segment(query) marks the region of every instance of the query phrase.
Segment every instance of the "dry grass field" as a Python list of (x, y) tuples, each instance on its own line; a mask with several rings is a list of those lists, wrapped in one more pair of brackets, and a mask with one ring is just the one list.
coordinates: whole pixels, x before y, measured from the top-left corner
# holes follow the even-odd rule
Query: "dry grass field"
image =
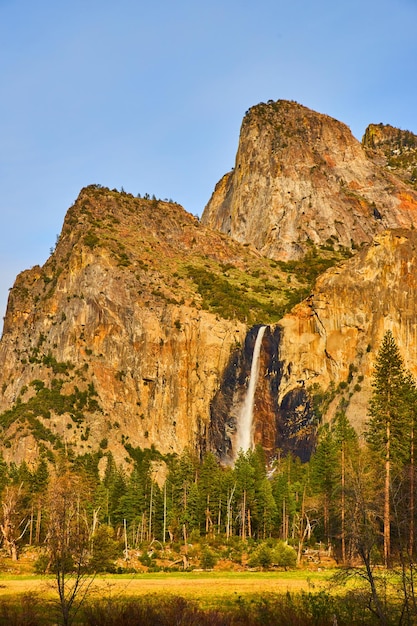
[[(249, 596), (253, 594), (286, 593), (286, 592), (315, 591), (326, 588), (332, 572), (328, 570), (313, 572), (306, 570), (293, 570), (278, 572), (200, 572), (131, 574), (98, 576), (93, 580), (88, 594), (90, 598), (134, 597), (140, 595), (165, 595), (179, 596), (197, 601), (200, 606), (209, 607), (240, 596)], [(28, 595), (51, 600), (56, 596), (53, 577), (8, 574), (0, 576), (0, 599), (19, 595)]]

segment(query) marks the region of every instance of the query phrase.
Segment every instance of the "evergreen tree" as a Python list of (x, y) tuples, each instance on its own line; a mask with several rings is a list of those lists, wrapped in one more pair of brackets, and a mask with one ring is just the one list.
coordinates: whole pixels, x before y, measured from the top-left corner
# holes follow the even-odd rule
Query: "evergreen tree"
[(198, 503), (198, 491), (195, 485), (192, 488), (193, 483), (197, 483), (198, 475), (198, 465), (197, 460), (191, 455), (189, 451), (185, 450), (180, 457), (173, 458), (170, 462), (170, 468), (167, 480), (167, 515), (168, 531), (171, 537), (178, 540), (182, 537), (184, 540), (196, 526), (196, 510)]
[(252, 514), (256, 508), (255, 487), (255, 469), (251, 458), (254, 453), (250, 450), (244, 453), (241, 449), (236, 460), (234, 470), (236, 486), (236, 498), (240, 505), (237, 516), (240, 526), (240, 535), (243, 540), (252, 536)]
[(221, 470), (219, 466), (219, 462), (213, 454), (210, 452), (205, 455), (199, 468), (198, 476), (199, 496), (199, 511), (200, 525), (204, 524), (204, 528), (206, 535), (214, 532), (215, 525), (218, 518), (219, 506), (221, 506)]
[(122, 499), (127, 490), (125, 473), (120, 469), (116, 468), (112, 457), (109, 456), (109, 458), (105, 473), (103, 484), (105, 488), (106, 496), (105, 511), (107, 519), (107, 523), (110, 525), (123, 527), (124, 512), (122, 504)]
[(391, 553), (391, 485), (393, 464), (400, 465), (406, 459), (408, 439), (407, 434), (408, 429), (407, 392), (407, 374), (397, 345), (391, 331), (387, 331), (385, 335), (375, 363), (372, 386), (373, 391), (369, 407), (370, 420), (367, 425), (367, 440), (372, 450), (380, 457), (384, 464), (383, 511), (384, 539), (384, 564), (388, 566)]
[(306, 465), (300, 463), (300, 459), (289, 453), (284, 457), (279, 455), (274, 467), (274, 473), (272, 481), (272, 490), (276, 505), (277, 515), (277, 523), (281, 537), (285, 541), (295, 537), (295, 528), (299, 519), (301, 507), (301, 500), (300, 495), (303, 491), (306, 478)]
[[(340, 412), (336, 414), (333, 426), (334, 432), (334, 438), (337, 446), (339, 459), (339, 487), (338, 491), (340, 496), (340, 534), (342, 562), (345, 563), (347, 558), (346, 545), (346, 538), (347, 534), (346, 525), (346, 516), (348, 504), (348, 497), (352, 492), (352, 481), (351, 468), (357, 465), (359, 450), (358, 438), (355, 431), (344, 412)], [(354, 503), (350, 502), (353, 508)]]
[(32, 473), (30, 479), (31, 507), (30, 527), (29, 536), (29, 544), (32, 545), (34, 539), (37, 544), (40, 543), (42, 527), (42, 511), (50, 478), (48, 468), (46, 461), (43, 458), (39, 463), (36, 469)]
[(310, 462), (311, 470), (310, 482), (314, 493), (319, 496), (321, 505), (322, 513), (324, 537), (325, 541), (330, 545), (331, 531), (331, 506), (338, 481), (339, 470), (337, 454), (337, 444), (329, 424), (325, 424), (319, 431), (317, 448)]
[(416, 482), (415, 477), (416, 466), (415, 451), (415, 431), (417, 424), (417, 387), (415, 381), (409, 373), (406, 382), (406, 391), (407, 405), (409, 409), (408, 421), (409, 429), (409, 434), (408, 438), (409, 444), (409, 457), (408, 488), (409, 500), (408, 507), (409, 517), (408, 540), (408, 549), (410, 558), (414, 557), (414, 545), (415, 541), (414, 537), (415, 517), (415, 486)]
[(413, 559), (414, 547), (415, 505), (415, 436), (417, 401), (417, 390), (415, 381), (410, 373), (406, 372), (402, 396), (402, 422), (404, 430), (403, 439), (401, 443), (401, 453), (399, 460), (393, 468), (392, 479), (393, 492), (392, 503), (396, 535), (398, 542), (398, 549), (405, 559)]

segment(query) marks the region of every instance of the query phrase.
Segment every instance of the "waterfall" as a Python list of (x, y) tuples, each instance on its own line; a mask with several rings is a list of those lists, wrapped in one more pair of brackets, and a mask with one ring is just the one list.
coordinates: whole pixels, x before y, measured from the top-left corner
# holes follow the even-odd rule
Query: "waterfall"
[(259, 360), (261, 347), (264, 334), (267, 327), (262, 325), (258, 331), (253, 351), (251, 369), (248, 387), (243, 405), (238, 419), (236, 443), (236, 455), (241, 448), (245, 452), (253, 447), (252, 425), (253, 417), (253, 412), (255, 396), (259, 372)]

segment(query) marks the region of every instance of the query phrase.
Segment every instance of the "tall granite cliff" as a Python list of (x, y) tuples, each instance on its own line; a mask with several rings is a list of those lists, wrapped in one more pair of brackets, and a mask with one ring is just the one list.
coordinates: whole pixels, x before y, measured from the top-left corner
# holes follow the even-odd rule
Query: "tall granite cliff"
[(285, 101), (270, 102), (251, 107), (244, 117), (234, 169), (221, 179), (203, 213), (202, 223), (229, 235), (234, 239), (243, 243), (252, 243), (263, 255), (276, 259), (289, 260), (303, 257), (312, 246), (356, 249), (387, 228), (410, 227), (417, 224), (417, 193), (385, 167), (369, 157), (359, 141), (355, 139), (345, 124), (293, 102)]
[[(373, 364), (386, 330), (392, 331), (407, 368), (417, 377), (417, 230), (397, 229), (380, 234), (354, 257), (326, 271), (317, 281), (311, 294), (282, 318), (278, 324), (268, 327), (263, 341), (259, 380), (255, 396), (254, 417), (254, 442), (262, 443), (267, 454), (273, 456), (277, 449), (294, 452), (302, 458), (308, 458), (314, 445), (318, 420), (330, 421), (340, 409), (344, 411), (358, 432), (363, 431), (367, 418), (367, 406), (370, 399)], [(256, 327), (247, 336), (245, 349), (234, 354), (223, 375), (220, 386), (211, 405), (210, 435), (212, 446), (222, 458), (233, 458), (233, 442), (236, 436), (243, 393), (245, 392)]]
[(266, 325), (259, 358), (259, 378), (254, 394), (253, 443), (260, 443), (271, 458), (278, 448), (307, 459), (314, 445), (318, 418), (329, 419), (342, 407), (359, 431), (364, 425), (374, 359), (385, 330), (392, 329), (407, 366), (417, 375), (416, 235), (417, 195), (413, 183), (414, 136), (376, 125), (368, 127), (362, 146), (344, 124), (289, 101), (254, 106), (244, 118), (235, 169), (219, 182), (201, 222), (175, 203), (139, 197), (94, 185), (82, 190), (74, 205), (68, 210), (57, 246), (43, 267), (37, 266), (19, 275), (10, 293), (0, 350), (0, 440), (5, 460), (35, 462), (41, 456), (51, 458), (64, 449), (69, 455), (111, 451), (118, 462), (127, 463), (130, 448), (154, 446), (163, 453), (178, 453), (188, 446), (200, 454), (210, 448), (227, 462), (236, 457), (241, 409), (249, 384), (255, 342), (260, 325)]
[(142, 199), (97, 186), (92, 186), (83, 190), (67, 214), (56, 249), (43, 267), (35, 267), (19, 275), (10, 294), (0, 349), (0, 435), (6, 460), (31, 462), (41, 454), (52, 454), (63, 446), (77, 454), (111, 450), (119, 462), (126, 457), (126, 446), (147, 447), (154, 445), (163, 453), (179, 452), (187, 446), (197, 450), (204, 449), (210, 414), (209, 407), (232, 351), (244, 343), (247, 327), (258, 320), (277, 321), (298, 289), (302, 294), (307, 285), (292, 275), (292, 290), (288, 290), (286, 273), (253, 251), (201, 226), (198, 220), (176, 204), (149, 199)]
[(287, 395), (302, 387), (308, 391), (311, 401), (315, 396), (326, 419), (330, 419), (338, 409), (343, 408), (354, 426), (361, 432), (367, 419), (367, 405), (370, 395), (373, 364), (384, 334), (388, 330), (392, 331), (407, 368), (417, 378), (417, 231), (400, 229), (385, 232), (377, 236), (372, 243), (351, 259), (329, 270), (318, 279), (311, 295), (280, 320), (280, 336), (279, 355), (282, 373), (278, 394), (278, 403), (282, 403)]

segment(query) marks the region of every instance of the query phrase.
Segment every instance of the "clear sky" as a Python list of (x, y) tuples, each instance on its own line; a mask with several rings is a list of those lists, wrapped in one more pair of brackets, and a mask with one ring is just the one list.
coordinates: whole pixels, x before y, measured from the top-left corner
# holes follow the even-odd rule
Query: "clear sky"
[(0, 217), (0, 312), (3, 316), (8, 293), (18, 272), (45, 262), (62, 226), (65, 214), (83, 186), (94, 183), (138, 193), (173, 199), (193, 214), (201, 214), (219, 178), (233, 167), (242, 117), (249, 106), (272, 99), (290, 99), (345, 122), (359, 140), (369, 123), (388, 123), (417, 133), (417, 0), (352, 0), (342, 3), (326, 0), (213, 0), (202, 2), (187, 0), (0, 0)]

